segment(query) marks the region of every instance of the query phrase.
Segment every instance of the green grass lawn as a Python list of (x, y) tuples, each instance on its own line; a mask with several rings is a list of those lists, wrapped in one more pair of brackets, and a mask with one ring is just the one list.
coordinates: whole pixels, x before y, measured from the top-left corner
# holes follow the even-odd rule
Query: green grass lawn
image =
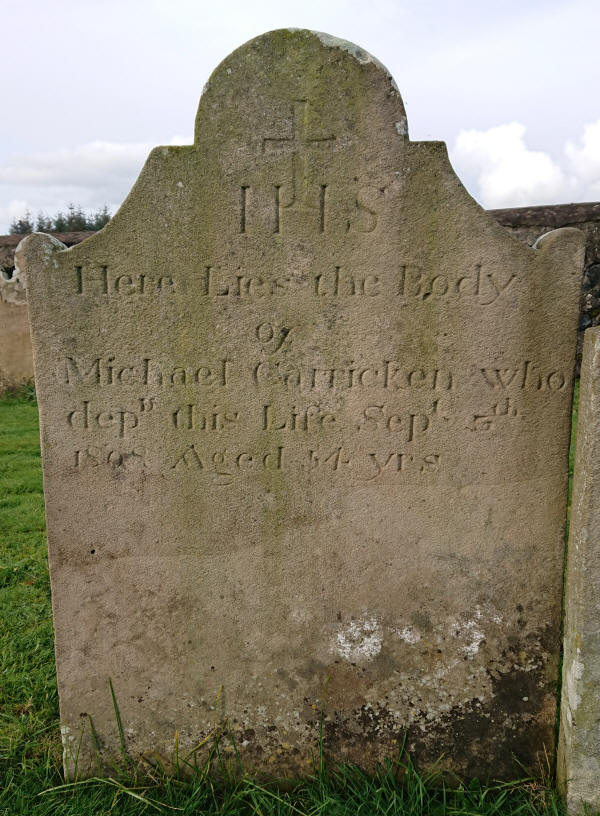
[[(94, 780), (73, 786), (63, 786), (51, 610), (46, 551), (42, 481), (39, 453), (37, 405), (21, 397), (0, 404), (0, 816), (40, 814), (91, 816), (151, 813), (252, 815), (257, 816), (304, 814), (330, 816), (416, 814), (446, 815), (563, 814), (562, 807), (550, 784), (526, 782), (484, 788), (475, 783), (456, 789), (445, 788), (437, 779), (421, 777), (401, 759), (373, 777), (351, 768), (328, 770), (316, 766), (313, 777), (286, 791), (257, 784), (247, 777), (235, 779), (201, 770), (191, 782), (159, 772), (139, 780), (118, 776), (111, 781)], [(213, 766), (219, 767), (217, 745), (213, 753)]]

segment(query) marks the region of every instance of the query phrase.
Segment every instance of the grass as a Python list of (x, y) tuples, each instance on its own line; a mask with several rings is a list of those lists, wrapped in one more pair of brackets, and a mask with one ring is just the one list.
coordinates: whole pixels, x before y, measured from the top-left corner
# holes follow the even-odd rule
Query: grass
[(434, 775), (420, 776), (404, 756), (390, 762), (373, 776), (349, 766), (332, 769), (323, 766), (317, 751), (312, 777), (285, 789), (260, 784), (245, 775), (234, 779), (220, 763), (220, 752), (227, 735), (215, 740), (210, 757), (212, 773), (205, 763), (190, 780), (175, 772), (145, 766), (143, 775), (131, 769), (127, 775), (116, 771), (113, 779), (65, 785), (62, 775), (50, 594), (47, 564), (37, 411), (32, 390), (25, 389), (0, 401), (0, 694), (0, 816), (106, 816), (137, 816), (141, 814), (223, 814), (227, 816), (380, 816), (462, 816), (563, 816), (563, 808), (550, 783), (544, 784), (526, 780), (484, 787), (476, 783), (450, 788)]

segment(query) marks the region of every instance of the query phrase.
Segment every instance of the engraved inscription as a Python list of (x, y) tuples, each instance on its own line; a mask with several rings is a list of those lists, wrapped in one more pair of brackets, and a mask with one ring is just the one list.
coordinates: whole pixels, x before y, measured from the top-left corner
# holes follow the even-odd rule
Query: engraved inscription
[(355, 212), (352, 217), (348, 220), (346, 228), (348, 232), (369, 233), (373, 232), (376, 228), (379, 222), (379, 204), (385, 194), (385, 187), (373, 188), (375, 187), (362, 187), (358, 192), (355, 199)]
[(268, 360), (259, 362), (253, 369), (253, 380), (256, 385), (282, 385), (289, 390), (319, 391), (379, 388), (385, 390), (396, 391), (406, 389), (444, 391), (453, 389), (453, 376), (451, 372), (441, 369), (407, 368), (394, 361), (386, 360), (366, 365), (351, 363), (346, 366), (319, 367), (307, 365), (299, 365), (289, 361), (273, 362)]
[[(196, 474), (208, 486), (227, 487), (260, 472), (285, 472), (312, 479), (333, 477), (348, 484), (363, 485), (434, 482), (443, 471), (442, 464), (451, 460), (445, 447), (448, 431), (470, 433), (500, 432), (528, 419), (520, 402), (527, 397), (559, 394), (567, 389), (569, 378), (561, 372), (528, 360), (511, 365), (478, 365), (465, 372), (416, 364), (404, 358), (311, 363), (302, 345), (306, 327), (275, 317), (249, 324), (247, 340), (259, 359), (235, 360), (216, 354), (214, 359), (173, 362), (145, 357), (126, 362), (113, 353), (91, 358), (67, 356), (58, 377), (66, 386), (84, 388), (84, 397), (74, 401), (65, 415), (69, 429), (94, 441), (74, 451), (75, 469), (136, 466), (147, 469), (146, 449), (136, 443), (147, 443), (147, 432), (172, 434), (173, 440), (183, 438), (186, 445), (165, 456), (162, 450), (152, 449), (151, 463), (162, 474)], [(380, 275), (347, 275), (338, 265), (330, 277), (315, 276), (313, 293), (322, 296), (324, 291), (374, 297), (381, 291)], [(90, 389), (118, 388), (122, 394), (137, 386), (148, 388), (149, 393), (131, 395), (126, 402), (107, 404), (91, 396)], [(457, 291), (466, 291), (482, 282), (481, 267), (476, 267), (471, 277), (458, 278)], [(239, 431), (251, 433), (252, 446), (240, 441)], [(199, 401), (189, 400), (190, 387), (198, 389)], [(121, 443), (135, 438), (136, 448), (120, 448)], [(253, 282), (239, 283), (239, 290), (252, 291)], [(227, 400), (217, 390), (231, 387)], [(187, 396), (182, 400), (176, 396), (182, 388)], [(484, 394), (492, 392), (496, 399), (485, 400)], [(470, 397), (464, 386), (475, 387)], [(230, 404), (235, 393), (238, 404)], [(497, 290), (502, 288), (491, 275)], [(353, 396), (347, 404), (343, 395)]]
[(172, 414), (172, 425), (179, 430), (193, 430), (216, 431), (231, 430), (240, 426), (240, 417), (239, 411), (229, 411), (222, 409), (215, 405), (209, 410), (195, 404), (187, 404), (176, 409)]
[(275, 326), (268, 322), (263, 322), (256, 327), (256, 336), (265, 351), (270, 355), (274, 354), (281, 349), (284, 344), (288, 341), (287, 345), (289, 346), (292, 340), (291, 335), (293, 328), (289, 328), (285, 326)]
[(91, 446), (81, 450), (75, 451), (74, 458), (74, 465), (76, 469), (97, 468), (103, 465), (113, 468), (121, 468), (125, 466), (133, 466), (139, 468), (145, 467), (144, 453), (143, 449), (126, 450), (124, 451), (108, 448), (103, 448), (96, 446)]
[(389, 433), (403, 437), (408, 443), (425, 435), (430, 428), (432, 423), (438, 414), (439, 400), (432, 402), (429, 412), (414, 412), (410, 411), (400, 412), (390, 408), (384, 404), (371, 405), (364, 409), (363, 413), (358, 423), (358, 430), (375, 432), (383, 430)]
[(500, 421), (505, 420), (510, 420), (521, 416), (521, 412), (510, 398), (506, 399), (493, 405), (487, 410), (482, 413), (477, 413), (472, 416), (466, 427), (474, 431), (487, 431), (495, 429)]
[(242, 185), (241, 188), (240, 207), (241, 211), (240, 216), (240, 232), (245, 234), (246, 230), (246, 217), (247, 197), (249, 186), (247, 185)]
[(548, 391), (555, 392), (564, 390), (570, 386), (570, 377), (559, 371), (541, 371), (534, 362), (526, 360), (520, 366), (509, 368), (480, 368), (479, 370), (486, 385), (492, 390), (506, 390), (510, 389)]
[(319, 299), (336, 298), (395, 298), (401, 306), (425, 306), (462, 302), (484, 307), (494, 305), (502, 295), (514, 285), (517, 278), (515, 273), (501, 273), (485, 270), (480, 263), (461, 274), (449, 274), (440, 269), (430, 270), (417, 263), (401, 263), (395, 268), (374, 273), (371, 269), (350, 269), (339, 264), (335, 264), (305, 272), (300, 277), (293, 268), (271, 277), (245, 269), (239, 265), (231, 270), (215, 264), (204, 264), (195, 277), (198, 295), (237, 302), (250, 302), (301, 294)]
[(116, 431), (119, 438), (123, 438), (139, 426), (139, 415), (135, 411), (119, 409), (112, 409), (99, 411), (90, 407), (90, 402), (85, 400), (81, 406), (70, 411), (67, 415), (67, 423), (73, 430), (87, 431), (96, 429)]
[(272, 404), (263, 405), (261, 429), (265, 431), (296, 431), (309, 432), (330, 429), (339, 424), (335, 415), (323, 409), (318, 405), (310, 405), (305, 408), (298, 408), (294, 406), (288, 410)]
[(388, 452), (381, 453), (377, 452), (369, 453), (368, 456), (372, 471), (370, 475), (366, 477), (366, 481), (374, 481), (385, 475), (396, 474), (403, 474), (409, 471), (415, 471), (421, 474), (438, 472), (441, 458), (439, 454), (433, 454), (422, 456), (416, 456), (410, 453)]
[(107, 266), (91, 267), (75, 266), (75, 292), (80, 295), (114, 295), (123, 296), (144, 295), (173, 294), (176, 285), (175, 281), (170, 275), (126, 274), (112, 272)]
[(284, 457), (284, 446), (259, 453), (225, 448), (204, 452), (193, 443), (185, 449), (182, 454), (170, 468), (175, 472), (195, 471), (201, 471), (212, 484), (223, 486), (229, 485), (241, 475), (257, 471), (279, 471), (283, 469)]
[[(101, 387), (139, 385), (172, 388), (179, 386), (227, 387), (231, 374), (231, 362), (226, 359), (198, 365), (164, 365), (148, 357), (143, 358), (135, 363), (122, 365), (113, 354), (89, 360), (84, 358), (66, 357), (58, 379), (68, 385), (95, 385)], [(144, 410), (148, 410), (149, 403), (144, 406)]]
[(416, 265), (406, 265), (401, 268), (398, 293), (407, 298), (425, 302), (429, 300), (436, 301), (449, 300), (455, 297), (462, 298), (471, 298), (479, 304), (484, 306), (492, 304), (511, 286), (518, 276), (514, 272), (501, 274), (494, 272), (482, 271), (482, 264), (476, 264), (474, 270), (457, 278), (439, 271), (433, 272), (428, 272)]

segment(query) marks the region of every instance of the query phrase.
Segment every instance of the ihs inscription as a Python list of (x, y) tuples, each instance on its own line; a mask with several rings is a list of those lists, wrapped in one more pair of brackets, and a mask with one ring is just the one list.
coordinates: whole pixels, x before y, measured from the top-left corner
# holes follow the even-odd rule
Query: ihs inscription
[(336, 138), (334, 134), (322, 135), (314, 135), (310, 128), (311, 107), (307, 99), (299, 99), (292, 102), (291, 117), (287, 124), (288, 134), (284, 136), (269, 136), (263, 138), (263, 152), (291, 155), (291, 182), (288, 189), (283, 185), (275, 185), (274, 233), (280, 232), (281, 216), (282, 211), (297, 205), (319, 210), (319, 232), (325, 232), (325, 207), (327, 184), (319, 184), (315, 191), (308, 182), (308, 164), (311, 151), (315, 148), (331, 147)]

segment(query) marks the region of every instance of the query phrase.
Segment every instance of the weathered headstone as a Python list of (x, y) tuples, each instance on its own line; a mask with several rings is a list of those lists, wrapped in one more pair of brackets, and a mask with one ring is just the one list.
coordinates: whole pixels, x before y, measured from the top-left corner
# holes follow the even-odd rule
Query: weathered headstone
[(572, 375), (584, 236), (572, 229), (547, 235), (534, 250), (514, 240), (470, 198), (450, 167), (444, 143), (410, 143), (401, 96), (385, 68), (358, 47), (322, 34), (284, 30), (264, 35), (234, 52), (213, 73), (200, 101), (194, 146), (155, 148), (128, 199), (104, 231), (68, 252), (49, 237), (33, 235), (20, 246), (21, 265), (27, 266), (41, 423), (61, 711), (68, 769), (90, 774), (120, 748), (109, 683), (113, 684), (129, 753), (173, 754), (176, 731), (180, 757), (203, 740), (225, 717), (246, 768), (281, 775), (309, 770), (323, 712), (324, 755), (369, 766), (397, 753), (404, 738), (423, 764), (437, 760), (460, 774), (514, 776), (513, 755), (534, 769), (542, 751), (553, 751)]
[(600, 809), (600, 708), (598, 690), (600, 671), (600, 435), (600, 329), (590, 329), (585, 334), (581, 380), (566, 584), (563, 674), (558, 772), (559, 781), (566, 796), (569, 813), (582, 813), (585, 805), (595, 813)]
[(33, 379), (33, 364), (27, 304), (25, 287), (18, 273), (8, 278), (4, 276), (2, 268), (0, 271), (0, 392), (17, 387)]

